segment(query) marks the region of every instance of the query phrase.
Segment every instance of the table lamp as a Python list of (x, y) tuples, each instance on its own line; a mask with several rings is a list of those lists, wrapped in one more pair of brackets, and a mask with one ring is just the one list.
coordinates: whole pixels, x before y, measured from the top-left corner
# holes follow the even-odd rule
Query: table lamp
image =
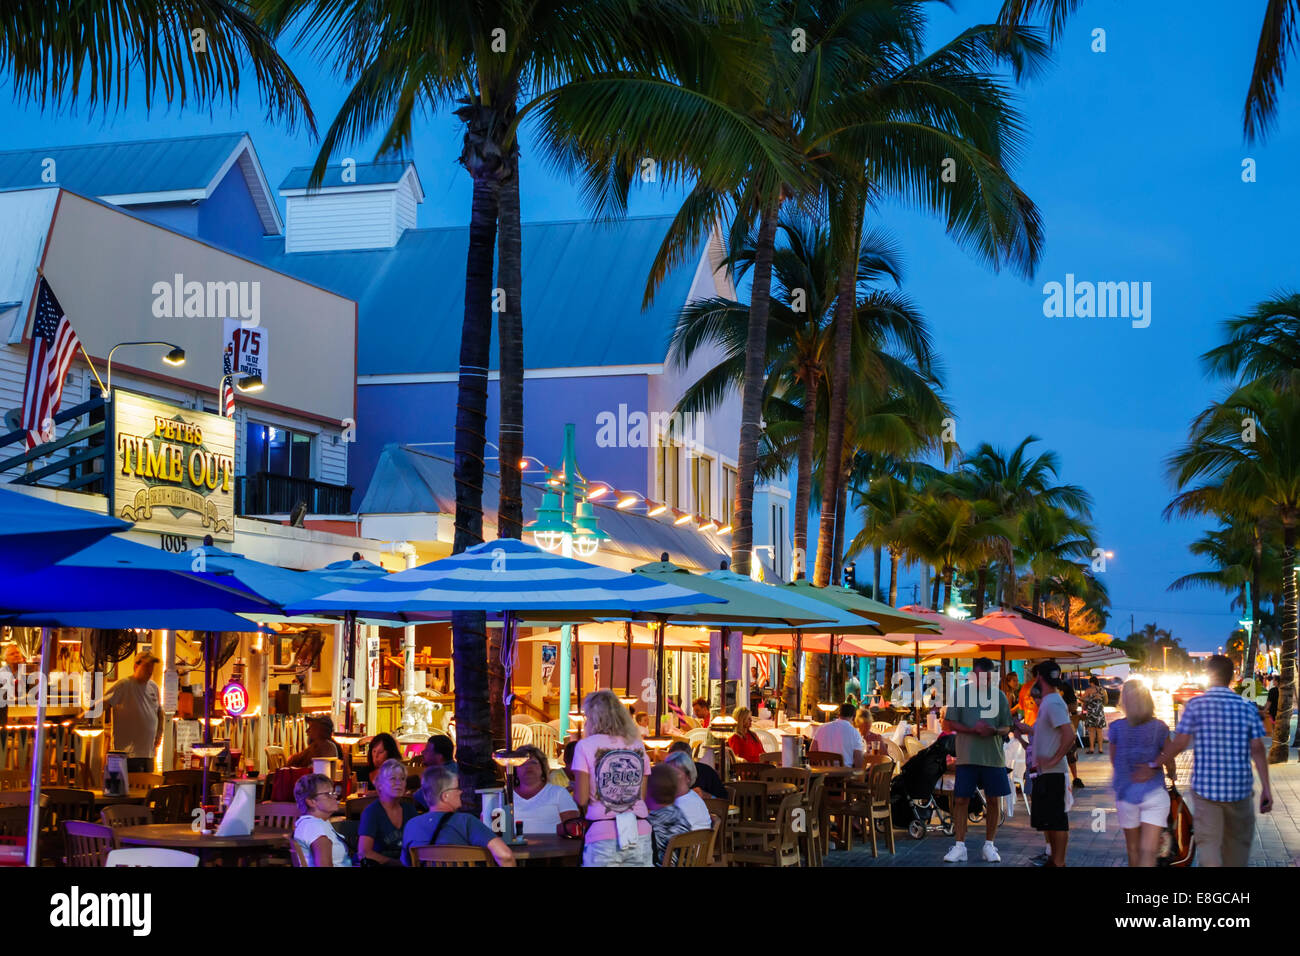
[(529, 755), (521, 750), (498, 750), (493, 752), (493, 760), (505, 770), (506, 800), (502, 808), (503, 818), (503, 838), (508, 845), (520, 845), (526, 842), (522, 835), (517, 835), (515, 831), (513, 803), (513, 787), (514, 769), (529, 760)]

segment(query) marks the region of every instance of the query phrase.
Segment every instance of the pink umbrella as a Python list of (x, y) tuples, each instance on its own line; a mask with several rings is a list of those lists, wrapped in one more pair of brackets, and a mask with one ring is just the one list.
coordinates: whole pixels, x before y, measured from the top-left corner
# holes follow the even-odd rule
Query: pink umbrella
[(1024, 656), (1046, 657), (1077, 657), (1097, 646), (1062, 630), (1035, 623), (1013, 612), (999, 611), (988, 614), (974, 622), (976, 625), (1024, 640), (1030, 648), (1038, 653)]

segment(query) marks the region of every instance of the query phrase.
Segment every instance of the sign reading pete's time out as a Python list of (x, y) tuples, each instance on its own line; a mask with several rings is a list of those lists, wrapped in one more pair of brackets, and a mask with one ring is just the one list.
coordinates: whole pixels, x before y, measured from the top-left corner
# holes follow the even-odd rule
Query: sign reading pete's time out
[(180, 535), (212, 535), (214, 539), (234, 540), (234, 463), (235, 425), (232, 419), (186, 409), (131, 393), (115, 390), (112, 402), (114, 464), (112, 486), (112, 514), (135, 524), (137, 530)]

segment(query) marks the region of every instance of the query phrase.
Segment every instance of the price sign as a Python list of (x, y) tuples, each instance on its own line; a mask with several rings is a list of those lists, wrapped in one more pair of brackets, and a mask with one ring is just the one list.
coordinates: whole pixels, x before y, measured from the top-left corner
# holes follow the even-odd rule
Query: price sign
[(230, 347), (232, 354), (232, 372), (239, 376), (258, 375), (265, 384), (269, 383), (267, 357), (269, 333), (265, 327), (260, 326), (249, 328), (244, 327), (238, 319), (226, 318), (224, 322), (224, 345)]

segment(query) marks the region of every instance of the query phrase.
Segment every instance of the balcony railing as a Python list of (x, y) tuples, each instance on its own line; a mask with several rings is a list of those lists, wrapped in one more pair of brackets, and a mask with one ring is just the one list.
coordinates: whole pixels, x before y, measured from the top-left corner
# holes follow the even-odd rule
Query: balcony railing
[(262, 472), (236, 478), (236, 514), (243, 515), (281, 514), (291, 512), (302, 503), (306, 503), (307, 513), (321, 515), (336, 515), (349, 514), (353, 487), (336, 485), (304, 478), (291, 477)]
[[(100, 494), (104, 494), (105, 426), (101, 415), (94, 414), (104, 407), (103, 398), (95, 398), (59, 412), (51, 419), (55, 425), (74, 422), (70, 431), (60, 437), (27, 450), (25, 445), (27, 431), (19, 429), (0, 436), (0, 475), (4, 476), (0, 481)], [(90, 420), (97, 417), (101, 420), (92, 424)]]

